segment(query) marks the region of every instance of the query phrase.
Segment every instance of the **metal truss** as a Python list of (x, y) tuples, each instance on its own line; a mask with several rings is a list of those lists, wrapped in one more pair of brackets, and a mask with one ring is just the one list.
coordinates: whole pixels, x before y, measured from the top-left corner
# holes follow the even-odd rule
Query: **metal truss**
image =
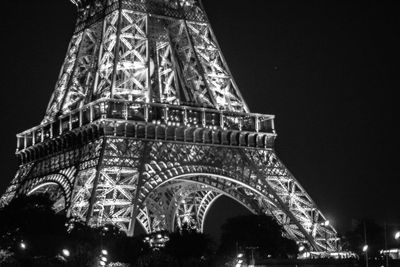
[[(263, 213), (274, 217), (284, 228), (287, 236), (318, 251), (327, 248), (332, 251), (338, 249), (338, 240), (336, 232), (332, 227), (324, 225), (325, 218), (299, 183), (279, 160), (272, 148), (257, 148), (207, 145), (139, 140), (134, 138), (109, 137), (84, 146), (80, 153), (70, 153), (75, 156), (66, 162), (58, 156), (40, 161), (31, 166), (32, 172), (20, 182), (16, 193), (27, 193), (33, 191), (36, 186), (53, 181), (61, 186), (66, 195), (68, 214), (78, 217), (94, 225), (101, 225), (111, 223), (118, 225), (129, 234), (133, 234), (135, 221), (138, 220), (148, 232), (164, 229), (172, 230), (184, 223), (202, 230), (207, 211), (215, 198), (222, 194), (229, 196), (246, 207), (254, 213)], [(49, 162), (58, 162), (59, 165), (51, 166)], [(79, 166), (78, 170), (68, 165)], [(61, 168), (65, 164), (66, 169)]]
[(142, 216), (138, 217), (139, 221), (147, 232), (154, 232), (166, 229), (170, 231), (175, 231), (183, 226), (187, 226), (202, 232), (204, 228), (204, 224), (207, 212), (213, 203), (222, 193), (211, 187), (198, 183), (194, 183), (178, 179), (163, 186), (146, 199), (144, 210), (141, 210)]
[(17, 135), (17, 155), (20, 162), (20, 169), (0, 200), (0, 207), (21, 194), (49, 193), (56, 201), (55, 208), (95, 226), (111, 223), (118, 226), (129, 235), (133, 235), (136, 223), (140, 223), (147, 232), (166, 230), (172, 231), (184, 225), (203, 231), (208, 211), (216, 199), (222, 195), (228, 196), (256, 214), (268, 214), (284, 227), (286, 236), (303, 244), (311, 251), (341, 251), (336, 232), (300, 184), (277, 157), (274, 148), (275, 133), (274, 116), (250, 113), (233, 80), (200, 2), (196, 0), (73, 0), (78, 7), (78, 23), (44, 120), (42, 124)]
[(198, 1), (190, 0), (169, 1), (157, 0), (101, 0), (79, 1), (73, 2), (78, 6), (79, 16), (76, 33), (73, 37), (55, 89), (46, 112), (44, 122), (49, 122), (56, 118), (99, 98), (110, 98), (141, 102), (165, 103), (178, 105), (182, 104), (240, 112), (248, 112), (248, 109), (230, 73), (203, 9)]

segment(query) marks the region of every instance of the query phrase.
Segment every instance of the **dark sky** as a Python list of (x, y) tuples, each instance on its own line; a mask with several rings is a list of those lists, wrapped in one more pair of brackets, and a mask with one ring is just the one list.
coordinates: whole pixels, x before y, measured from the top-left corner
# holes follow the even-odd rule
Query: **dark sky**
[[(398, 101), (394, 92), (399, 89), (399, 17), (394, 1), (272, 0), (235, 1), (229, 0), (204, 0), (204, 4), (222, 49), (237, 83), (252, 112), (275, 114), (278, 137), (276, 147), (277, 153), (323, 211), (337, 228), (343, 231), (349, 227), (352, 218), (368, 217), (379, 221), (400, 222), (399, 198), (400, 194), (399, 158)], [(65, 0), (43, 0), (37, 1), (15, 0), (2, 0), (1, 51), (1, 81), (3, 126), (0, 132), (2, 143), (0, 152), (1, 166), (0, 192), (4, 192), (6, 184), (12, 179), (16, 169), (16, 162), (13, 156), (15, 149), (15, 134), (38, 124), (42, 118), (55, 83), (74, 27), (75, 13), (74, 7)], [(244, 212), (226, 199), (220, 201), (210, 215), (217, 214), (219, 208), (224, 215), (214, 219), (220, 223), (222, 217)]]

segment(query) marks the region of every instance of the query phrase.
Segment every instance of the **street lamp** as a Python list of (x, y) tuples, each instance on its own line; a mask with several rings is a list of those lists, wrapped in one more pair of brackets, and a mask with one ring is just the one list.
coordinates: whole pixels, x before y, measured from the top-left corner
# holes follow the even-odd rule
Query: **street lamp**
[(70, 255), (70, 251), (68, 249), (64, 249), (63, 248), (62, 253), (65, 257), (69, 257)]
[(22, 241), (21, 240), (20, 247), (23, 251), (24, 250), (26, 249), (26, 244)]
[(362, 249), (363, 252), (365, 252), (366, 266), (367, 267), (368, 267), (368, 246), (369, 245), (365, 244)]
[(395, 233), (394, 237), (397, 241), (398, 240), (400, 239), (400, 231), (399, 231)]

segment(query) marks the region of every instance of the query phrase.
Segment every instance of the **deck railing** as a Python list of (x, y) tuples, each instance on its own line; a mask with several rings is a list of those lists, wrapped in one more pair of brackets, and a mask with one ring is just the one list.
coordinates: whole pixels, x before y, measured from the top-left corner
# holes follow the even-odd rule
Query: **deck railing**
[(234, 130), (246, 132), (275, 133), (274, 126), (274, 116), (251, 113), (242, 113), (187, 106), (179, 106), (167, 104), (135, 102), (111, 99), (100, 99), (61, 116), (57, 120), (31, 128), (17, 135), (17, 151), (25, 149), (29, 147), (61, 135), (64, 133), (103, 119), (112, 120), (122, 120), (144, 124), (148, 124), (161, 125), (173, 127), (185, 127), (206, 128), (214, 130)]

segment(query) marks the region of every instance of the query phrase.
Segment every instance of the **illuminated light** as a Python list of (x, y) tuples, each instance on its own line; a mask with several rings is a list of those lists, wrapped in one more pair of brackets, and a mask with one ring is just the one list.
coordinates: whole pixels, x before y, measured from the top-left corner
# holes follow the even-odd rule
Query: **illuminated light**
[(363, 252), (366, 252), (368, 249), (368, 245), (364, 245), (362, 249)]
[(157, 234), (157, 238), (160, 238), (158, 239), (162, 238), (162, 235), (161, 234)]
[(104, 249), (101, 251), (102, 256), (103, 255), (108, 255), (108, 251)]
[(234, 266), (237, 267), (241, 267), (241, 265), (242, 264), (238, 263)]
[[(246, 108), (241, 108), (239, 104), (244, 104), (240, 98), (236, 99), (234, 91), (231, 91), (234, 93), (230, 93), (230, 87), (235, 87), (229, 82), (226, 84), (227, 88), (222, 88), (222, 84), (223, 82), (225, 87), (226, 75), (229, 76), (231, 75), (229, 73), (225, 73), (223, 63), (221, 66), (219, 54), (215, 60), (211, 60), (215, 66), (215, 68), (206, 68), (205, 73), (197, 74), (193, 76), (193, 80), (190, 81), (190, 85), (185, 79), (188, 73), (184, 73), (177, 75), (173, 70), (178, 70), (186, 68), (189, 68), (189, 73), (192, 68), (198, 69), (199, 59), (196, 57), (194, 61), (192, 56), (190, 59), (192, 60), (182, 60), (182, 58), (187, 58), (187, 54), (182, 55), (184, 56), (180, 56), (170, 62), (166, 63), (162, 63), (155, 65), (154, 61), (147, 62), (147, 72), (145, 64), (138, 63), (135, 61), (131, 60), (131, 62), (123, 61), (124, 59), (121, 57), (116, 58), (113, 63), (115, 68), (111, 67), (112, 71), (105, 73), (105, 77), (101, 77), (104, 81), (111, 80), (113, 76), (115, 81), (115, 75), (121, 76), (118, 73), (122, 67), (126, 73), (130, 73), (132, 71), (137, 70), (134, 75), (136, 80), (135, 82), (150, 85), (153, 83), (160, 86), (160, 88), (153, 86), (154, 87), (148, 86), (149, 90), (159, 89), (166, 95), (157, 101), (152, 101), (154, 99), (151, 97), (144, 102), (151, 101), (149, 103), (130, 103), (122, 101), (116, 101), (110, 103), (118, 103), (118, 105), (111, 105), (108, 107), (123, 107), (119, 104), (124, 102), (124, 108), (129, 108), (129, 113), (134, 112), (143, 113), (147, 121), (147, 112), (151, 113), (155, 113), (164, 112), (166, 117), (174, 116), (176, 114), (183, 114), (187, 115), (186, 110), (182, 110), (183, 107), (178, 107), (181, 103), (182, 100), (182, 104), (186, 104), (186, 99), (188, 105), (192, 105), (194, 102), (201, 103), (205, 103), (207, 96), (203, 96), (204, 92), (199, 92), (203, 89), (195, 89), (200, 87), (204, 89), (204, 84), (211, 86), (206, 88), (211, 91), (211, 95), (215, 94), (216, 102), (218, 102), (218, 108), (214, 109), (205, 109), (195, 108), (195, 111), (193, 112), (191, 107), (186, 107), (190, 110), (187, 111), (194, 116), (198, 116), (202, 115), (204, 119), (206, 116), (209, 117), (209, 113), (212, 113), (212, 117), (217, 116), (221, 119), (220, 123), (223, 123), (224, 116), (225, 117), (227, 125), (231, 124), (230, 121), (230, 116), (243, 116), (242, 121), (247, 120), (252, 117), (247, 118), (243, 117), (246, 115), (241, 115), (233, 113), (228, 112), (234, 110), (242, 111)], [(205, 45), (202, 51), (205, 53), (204, 57), (207, 58), (211, 57), (214, 58), (213, 56), (215, 53), (215, 49), (217, 49), (217, 54), (219, 53), (218, 48), (213, 45), (213, 39), (210, 35), (207, 27), (209, 26), (205, 22), (205, 26), (198, 26), (201, 27), (206, 27), (199, 31), (195, 35), (193, 31), (190, 32), (196, 40), (203, 40), (205, 41), (198, 45), (202, 46)], [(122, 86), (116, 90), (115, 89), (116, 97), (117, 98), (121, 97), (122, 100), (126, 98), (125, 94), (128, 94), (129, 101), (133, 101), (134, 98), (136, 102), (137, 101), (142, 101), (142, 95), (135, 96), (142, 93), (137, 93), (137, 90), (123, 86), (121, 85), (125, 82), (128, 82), (128, 84), (131, 84), (130, 75), (124, 75), (117, 79), (121, 78), (121, 83), (117, 82)], [(300, 221), (302, 224), (304, 220), (312, 220), (306, 212), (302, 212), (304, 206), (307, 208), (315, 206), (312, 202), (308, 203), (309, 201), (304, 197), (300, 203), (294, 198), (289, 201), (294, 201), (292, 207), (293, 205), (293, 212), (296, 218), (292, 218), (296, 222)], [(151, 47), (157, 42), (151, 42), (149, 47), (145, 49), (141, 49), (133, 50), (137, 47), (128, 48), (132, 46), (125, 47), (122, 41), (120, 45), (121, 50), (125, 50), (127, 47), (127, 54), (132, 53), (130, 52), (135, 51), (142, 56), (150, 51), (155, 51), (154, 49), (161, 52), (162, 48), (158, 46), (157, 48)], [(75, 40), (71, 41), (71, 53), (68, 57), (65, 62), (70, 62), (65, 64), (70, 64), (71, 60), (75, 58), (76, 52), (76, 47), (80, 46), (79, 42), (81, 42), (79, 38), (75, 38), (79, 41)], [(122, 39), (123, 35), (122, 35), (119, 30), (115, 35), (104, 36), (100, 42), (99, 46), (106, 45), (110, 42), (114, 45), (113, 40), (118, 39), (120, 34)], [(68, 103), (68, 105), (57, 102), (55, 106), (53, 105), (56, 109), (59, 105), (60, 108), (76, 106), (81, 106), (76, 103), (76, 105), (72, 105), (72, 103), (75, 104), (75, 96), (72, 97), (66, 96), (65, 103)], [(270, 117), (261, 115), (257, 115), (256, 122), (263, 125), (260, 125), (261, 129), (269, 127), (268, 125), (269, 121), (274, 117)], [(113, 214), (109, 213), (110, 214), (104, 214), (104, 218), (113, 216), (113, 221), (117, 222), (120, 221), (125, 221), (128, 217), (127, 213), (123, 212), (125, 213), (117, 215), (117, 213)], [(118, 27), (118, 21), (104, 16), (99, 19), (104, 25), (109, 24), (111, 28)], [(64, 110), (50, 110), (47, 116), (46, 121), (51, 122), (53, 117), (57, 120), (58, 112), (62, 112), (65, 117), (67, 111), (64, 112), (65, 108)], [(98, 106), (97, 102), (92, 102), (90, 108), (90, 112), (91, 118), (92, 116), (91, 120), (96, 120), (98, 116), (98, 110), (97, 112)], [(177, 93), (177, 97), (174, 96), (176, 92), (167, 92), (171, 90), (170, 89), (179, 91), (183, 91), (181, 95), (184, 96), (183, 92), (187, 93), (191, 96), (194, 92), (196, 94), (194, 97), (182, 97), (181, 100)], [(76, 67), (75, 70), (71, 70), (75, 76), (77, 76), (85, 74), (87, 70), (84, 70), (80, 68)], [(160, 78), (163, 77), (167, 77), (167, 72), (171, 71), (174, 75), (170, 76), (172, 80), (167, 82), (171, 82), (171, 86), (163, 82), (168, 78)], [(286, 192), (286, 187), (282, 184), (279, 189), (272, 189), (271, 192), (276, 190), (279, 196), (282, 192)], [(296, 224), (289, 224), (287, 230), (290, 235), (296, 229), (288, 229), (291, 227), (297, 228)], [(120, 190), (122, 193), (118, 195), (123, 195), (127, 196), (129, 188), (127, 190), (123, 185)], [(193, 5), (190, 3), (197, 3), (193, 0), (182, 0), (184, 3), (184, 5)], [(97, 72), (103, 70), (105, 66), (102, 62), (102, 66), (94, 66), (97, 70), (92, 70)], [(127, 200), (118, 197), (118, 199), (114, 199), (113, 204), (114, 206), (118, 202), (123, 202)], [(75, 205), (86, 205), (84, 200), (77, 200)], [(158, 104), (154, 105), (150, 103), (152, 102), (169, 103), (174, 103), (174, 105), (162, 104)], [(126, 92), (119, 96), (117, 92), (121, 90), (128, 90), (133, 92)], [(171, 54), (170, 47), (167, 47), (169, 56), (168, 57), (173, 59), (175, 57)], [(85, 57), (86, 50), (91, 50), (89, 49), (81, 49), (82, 58)], [(253, 179), (255, 180), (257, 179), (260, 184), (264, 183), (263, 179), (258, 178), (259, 175), (255, 175), (258, 177)], [(193, 149), (191, 153), (195, 155), (193, 156), (199, 155), (198, 150)], [(151, 77), (153, 72), (155, 72), (154, 68), (160, 68), (155, 76)], [(99, 58), (98, 62), (102, 61), (107, 60), (107, 53), (104, 58)], [(134, 22), (136, 28), (142, 28), (141, 24)], [(155, 94), (155, 91), (149, 91), (148, 97), (153, 95), (151, 94)], [(184, 84), (184, 86), (178, 86), (178, 88), (172, 88), (177, 84)], [(77, 2), (88, 2), (90, 1), (78, 0), (71, 0)], [(177, 158), (171, 154), (171, 158), (175, 157), (173, 161), (179, 162)], [(110, 95), (107, 93), (103, 94), (104, 96), (111, 99), (114, 97), (107, 97)], [(64, 90), (70, 92), (74, 89), (69, 88), (69, 84), (67, 89)], [(139, 206), (135, 204), (132, 208), (137, 210)], [(59, 125), (55, 122), (55, 123), (50, 125), (53, 127)], [(71, 75), (67, 72), (63, 74), (63, 77), (67, 77), (64, 75)], [(282, 172), (279, 170), (275, 169), (271, 172)], [(181, 115), (180, 115), (175, 118), (179, 119), (183, 119)], [(318, 210), (314, 213), (318, 216), (320, 215)], [(284, 172), (286, 171), (283, 166), (282, 168), (278, 167)], [(116, 172), (115, 170), (119, 167), (115, 167), (111, 172)], [(70, 68), (64, 66), (63, 71)], [(302, 187), (297, 187), (300, 189), (297, 191), (303, 191)], [(102, 102), (101, 107), (103, 108), (106, 106)], [(25, 135), (25, 140), (28, 140), (30, 138)], [(158, 30), (153, 34), (158, 35)], [(168, 67), (166, 66), (171, 64), (174, 66)], [(136, 87), (142, 87), (138, 83)], [(87, 100), (90, 101), (89, 99), (92, 99), (90, 95)], [(59, 132), (56, 128), (53, 132)], [(144, 89), (139, 91), (143, 91), (143, 94), (146, 90)], [(183, 79), (179, 76), (186, 76)], [(98, 57), (102, 57), (101, 52)], [(52, 108), (52, 103), (48, 106)], [(202, 120), (198, 118), (194, 121)], [(154, 162), (159, 162), (157, 158)], [(88, 172), (88, 174), (84, 173), (83, 175), (90, 175)], [(105, 203), (109, 199), (104, 199)], [(83, 190), (87, 190), (87, 187), (82, 189)], [(167, 58), (163, 61), (169, 61)], [(92, 94), (94, 93), (89, 92), (88, 95)], [(169, 106), (171, 109), (169, 112), (168, 108)], [(237, 122), (240, 120), (236, 119), (234, 120)], [(179, 152), (173, 152), (175, 153), (179, 155)], [(287, 174), (283, 174), (281, 176), (283, 177)], [(120, 177), (119, 175), (115, 175), (115, 177)], [(288, 183), (288, 186), (291, 186), (291, 183)], [(86, 210), (84, 207), (80, 210)], [(113, 211), (115, 208), (109, 208)], [(119, 158), (118, 161), (124, 160)], [(116, 159), (112, 161), (115, 162), (118, 160)], [(135, 19), (137, 22), (141, 20)], [(138, 33), (138, 37), (142, 34)], [(213, 108), (211, 104), (209, 108)], [(120, 145), (116, 145), (117, 149)], [(196, 79), (196, 76), (201, 77)], [(170, 111), (170, 116), (167, 115)], [(252, 185), (247, 187), (252, 188)], [(136, 30), (135, 30), (135, 32), (141, 32)], [(88, 103), (83, 101), (82, 101), (82, 103)], [(60, 131), (62, 133), (62, 126)], [(257, 188), (256, 188), (256, 190), (262, 190)], [(119, 49), (118, 47), (113, 50)], [(151, 26), (149, 29), (153, 29)], [(182, 53), (186, 53), (184, 50)], [(144, 79), (148, 79), (145, 82)], [(100, 84), (103, 81), (99, 81)], [(262, 116), (259, 119), (258, 116)], [(126, 150), (132, 150), (131, 148)], [(279, 166), (279, 163), (275, 164)], [(114, 177), (112, 174), (110, 177)], [(90, 197), (94, 198), (94, 195)], [(112, 201), (110, 196), (110, 202)], [(206, 44), (211, 44), (207, 46)], [(175, 63), (176, 59), (178, 61)], [(123, 81), (122, 79), (127, 79)], [(105, 101), (104, 99), (100, 101)], [(303, 195), (305, 193), (301, 192)], [(109, 209), (107, 208), (105, 212)], [(116, 44), (119, 45), (119, 42)], [(96, 51), (99, 51), (98, 48)], [(193, 101), (188, 100), (192, 99)], [(129, 35), (130, 33), (126, 33)], [(191, 53), (190, 51), (187, 53)], [(62, 81), (61, 79), (60, 85)], [(59, 95), (58, 93), (55, 95)], [(220, 96), (216, 96), (219, 94)], [(230, 103), (232, 100), (232, 104)], [(82, 116), (82, 112), (80, 115)], [(258, 141), (255, 143), (259, 143)], [(92, 52), (97, 53), (99, 52)], [(208, 55), (206, 54), (211, 53)], [(63, 97), (60, 98), (64, 99)], [(168, 99), (173, 98), (170, 100)], [(286, 184), (285, 182), (282, 183)], [(132, 65), (132, 67), (129, 66)], [(225, 91), (226, 89), (226, 95)], [(107, 114), (104, 115), (107, 116)], [(72, 120), (75, 121), (75, 119)], [(259, 138), (259, 136), (256, 137)], [(301, 215), (304, 214), (304, 216)]]
[(237, 262), (240, 264), (244, 261), (241, 259)]
[(103, 266), (105, 266), (107, 264), (105, 263), (106, 262), (100, 261), (100, 265)]
[(331, 221), (327, 220), (326, 221), (321, 223), (322, 226), (329, 226), (330, 222)]
[(108, 259), (106, 257), (102, 256), (101, 259), (102, 261), (107, 262)]
[(65, 257), (69, 257), (70, 255), (70, 251), (68, 249), (64, 249), (63, 248), (62, 253)]
[(299, 252), (301, 252), (305, 250), (305, 247), (304, 246), (300, 246), (299, 248)]
[(243, 257), (243, 255), (244, 254), (240, 253), (236, 256), (239, 258)]
[(400, 239), (400, 231), (396, 232), (394, 237), (396, 240)]
[(27, 246), (25, 246), (27, 245), (23, 242), (20, 243), (20, 248), (24, 250), (25, 250)]

